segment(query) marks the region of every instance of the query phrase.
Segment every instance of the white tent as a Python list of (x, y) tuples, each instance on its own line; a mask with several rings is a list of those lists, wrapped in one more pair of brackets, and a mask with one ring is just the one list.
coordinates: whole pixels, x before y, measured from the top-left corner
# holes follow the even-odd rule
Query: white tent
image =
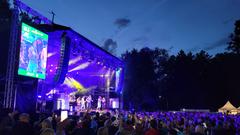
[(238, 113), (240, 114), (240, 106), (236, 109), (238, 109)]
[(219, 109), (218, 108), (218, 112), (230, 114), (237, 114), (238, 113), (238, 109), (232, 105), (228, 100), (227, 102), (224, 106)]

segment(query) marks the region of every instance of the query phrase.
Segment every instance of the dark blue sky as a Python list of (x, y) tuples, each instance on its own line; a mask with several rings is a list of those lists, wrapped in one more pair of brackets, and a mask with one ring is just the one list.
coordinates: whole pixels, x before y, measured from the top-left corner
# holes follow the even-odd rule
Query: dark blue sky
[(69, 26), (92, 41), (101, 46), (102, 46), (107, 39), (112, 39), (117, 45), (117, 55), (119, 55), (125, 51), (134, 48), (141, 48), (146, 46), (152, 48), (156, 47), (169, 49), (171, 54), (176, 54), (181, 49), (196, 52), (203, 49), (212, 54), (223, 51), (228, 41), (228, 35), (234, 30), (234, 23), (236, 19), (240, 19), (240, 0), (22, 0), (22, 1), (49, 18), (51, 18), (49, 11), (53, 10), (56, 14), (55, 22), (60, 24)]

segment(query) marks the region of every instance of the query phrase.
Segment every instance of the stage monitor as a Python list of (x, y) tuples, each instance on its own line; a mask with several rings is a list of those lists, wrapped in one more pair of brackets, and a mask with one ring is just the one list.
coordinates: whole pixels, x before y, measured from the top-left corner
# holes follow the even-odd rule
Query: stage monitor
[(32, 77), (36, 78), (45, 79), (46, 75), (47, 52), (48, 40), (48, 35), (41, 31), (24, 23), (22, 23), (21, 32), (21, 41), (19, 59), (19, 63), (18, 74), (20, 75)]

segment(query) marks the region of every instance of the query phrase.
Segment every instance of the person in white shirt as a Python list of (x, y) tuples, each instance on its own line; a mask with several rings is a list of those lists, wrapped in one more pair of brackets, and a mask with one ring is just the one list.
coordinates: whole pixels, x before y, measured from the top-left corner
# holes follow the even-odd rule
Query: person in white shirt
[(97, 106), (97, 110), (100, 110), (101, 108), (102, 97), (100, 95), (98, 98)]
[(87, 109), (91, 109), (91, 104), (93, 101), (91, 95), (89, 95), (86, 100), (87, 104)]
[(85, 104), (86, 100), (85, 102), (85, 97), (84, 95), (81, 99), (81, 105), (80, 109), (83, 110), (85, 110), (86, 106), (85, 108)]

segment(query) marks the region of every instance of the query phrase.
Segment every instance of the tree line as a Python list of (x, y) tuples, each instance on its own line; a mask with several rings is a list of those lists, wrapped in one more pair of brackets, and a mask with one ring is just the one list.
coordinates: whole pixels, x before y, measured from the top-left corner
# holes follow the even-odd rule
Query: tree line
[(210, 109), (214, 111), (221, 107), (225, 102), (229, 100), (238, 107), (240, 106), (240, 30), (240, 20), (235, 22), (235, 30), (229, 37), (228, 45), (225, 52), (219, 53), (214, 56), (209, 55), (206, 51), (201, 51), (195, 54), (189, 52), (179, 51), (177, 55), (169, 55), (168, 50), (159, 48), (151, 49), (146, 47), (139, 50), (135, 49), (126, 52), (121, 56), (125, 63), (124, 89), (123, 96), (125, 109), (131, 109), (151, 111), (152, 110), (177, 110), (182, 108), (195, 109)]

